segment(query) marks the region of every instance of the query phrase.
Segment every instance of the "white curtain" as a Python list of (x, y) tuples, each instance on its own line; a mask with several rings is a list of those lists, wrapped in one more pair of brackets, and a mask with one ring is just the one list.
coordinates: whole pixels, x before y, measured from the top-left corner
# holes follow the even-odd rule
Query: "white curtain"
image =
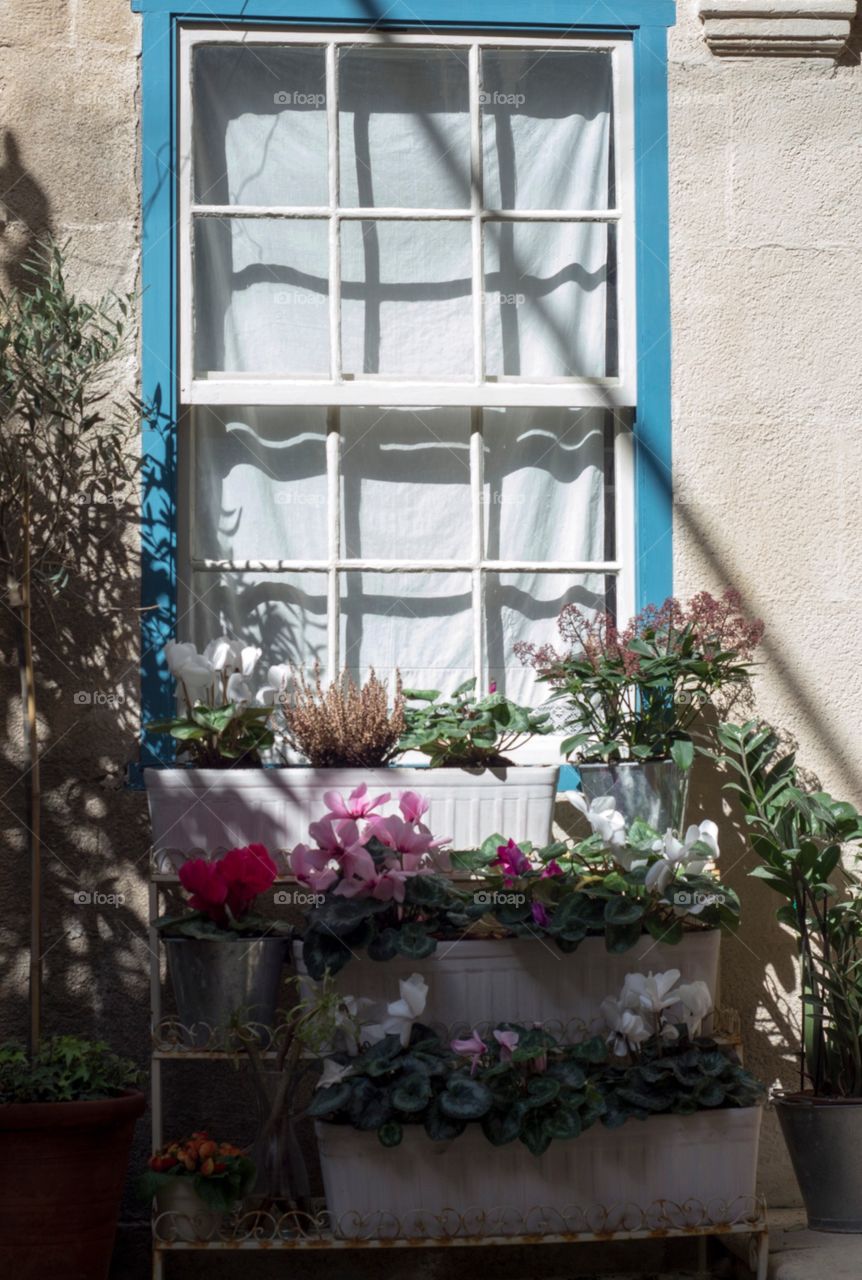
[[(327, 376), (329, 366), (327, 224), (313, 219), (198, 218), (195, 233), (195, 359), (199, 373), (214, 370)], [(210, 204), (301, 205), (327, 204), (325, 82), (323, 49), (207, 46), (195, 51), (195, 197)], [(191, 419), (192, 557), (223, 560), (325, 559), (329, 551), (324, 409), (241, 408), (196, 410)], [(340, 56), (340, 200), (352, 207), (467, 208), (470, 201), (469, 93), (466, 51), (353, 48)], [(482, 89), (484, 198), (488, 208), (579, 210), (613, 206), (610, 58), (604, 52), (485, 51)], [(470, 378), (472, 365), (470, 229), (466, 222), (422, 220), (412, 223), (368, 220), (342, 223), (342, 343), (346, 374)], [(614, 371), (613, 243), (606, 224), (491, 222), (486, 223), (484, 298), (487, 375), (528, 377), (595, 376)], [(341, 557), (348, 559), (469, 559), (472, 555), (470, 416), (466, 409), (367, 410), (341, 411)], [(603, 411), (558, 409), (485, 410), (483, 513), (486, 559), (508, 561), (597, 561), (613, 556), (611, 431)], [(372, 665), (384, 676), (398, 666), (406, 682), (449, 689), (473, 673), (473, 596), (469, 572), (418, 574), (343, 571), (339, 578), (341, 660), (360, 674)], [(323, 573), (281, 574), (226, 571), (191, 575), (188, 604), (194, 636), (202, 641), (223, 626), (262, 643), (267, 661), (326, 659), (327, 581)], [(510, 572), (486, 574), (483, 626), (488, 675), (515, 697), (531, 697), (531, 679), (512, 656), (516, 639), (551, 639), (558, 609), (567, 602), (604, 608), (607, 584), (602, 575)]]
[[(208, 203), (303, 206), (328, 204), (324, 53), (320, 50), (245, 45), (200, 47), (194, 61), (194, 180), (197, 199)], [(341, 53), (339, 89), (339, 197), (343, 207), (468, 208), (470, 201), (470, 128), (466, 51), (378, 49), (352, 46)], [(315, 220), (197, 218), (195, 237), (195, 359), (197, 370), (322, 375), (329, 370), (327, 225)], [(613, 205), (610, 55), (602, 51), (488, 51), (483, 52), (482, 121), (484, 205), (491, 209), (596, 210)], [(344, 372), (353, 375), (469, 377), (473, 374), (471, 327), (472, 272), (469, 225), (452, 221), (370, 221), (342, 223), (342, 339)], [(607, 224), (488, 222), (485, 229), (485, 279), (474, 283), (485, 295), (486, 373), (490, 376), (600, 376), (614, 372), (616, 339), (612, 288), (614, 244)]]

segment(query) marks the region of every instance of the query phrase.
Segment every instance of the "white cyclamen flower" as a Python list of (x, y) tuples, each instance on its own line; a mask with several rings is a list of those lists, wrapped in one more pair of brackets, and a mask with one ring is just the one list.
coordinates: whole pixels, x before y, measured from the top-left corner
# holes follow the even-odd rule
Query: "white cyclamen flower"
[(679, 992), (673, 990), (681, 975), (679, 970), (673, 969), (664, 973), (643, 975), (639, 973), (631, 973), (626, 976), (620, 998), (620, 1004), (624, 1007), (657, 1016), (679, 1001)]
[(353, 1064), (341, 1065), (330, 1059), (324, 1059), (323, 1071), (315, 1087), (317, 1089), (331, 1086), (339, 1083), (353, 1071)]
[(178, 642), (171, 640), (165, 644), (163, 651), (169, 671), (175, 677), (179, 677), (182, 669), (192, 661), (201, 657), (198, 653), (195, 645), (189, 642)]
[(266, 706), (274, 706), (283, 695), (290, 677), (290, 668), (288, 664), (276, 664), (268, 667), (267, 678), (267, 683), (258, 690), (257, 699), (260, 704)]
[(633, 1010), (622, 1005), (620, 1001), (609, 997), (604, 1000), (600, 1006), (602, 1016), (609, 1030), (607, 1041), (616, 1056), (623, 1056), (633, 1051), (650, 1038), (650, 1032), (642, 1016)]
[(254, 700), (253, 692), (244, 677), (238, 673), (233, 673), (228, 678), (226, 690), (226, 697), (228, 702), (243, 707), (251, 704)]
[(409, 979), (400, 981), (399, 985), (401, 998), (387, 1005), (386, 1015), (378, 1023), (363, 1027), (362, 1038), (368, 1043), (376, 1043), (389, 1034), (398, 1034), (402, 1046), (406, 1047), (409, 1042), (413, 1024), (423, 1013), (427, 1002), (428, 985), (420, 974), (413, 974)]
[(596, 797), (589, 803), (583, 793), (577, 790), (565, 793), (571, 804), (585, 816), (594, 833), (600, 836), (606, 845), (617, 845), (624, 844), (626, 840), (626, 821), (624, 815), (615, 808), (615, 802), (612, 796)]
[(673, 1021), (682, 1022), (686, 1025), (690, 1036), (697, 1034), (705, 1017), (711, 1012), (713, 1005), (712, 998), (707, 984), (701, 980), (690, 983), (681, 984), (677, 990), (677, 1004), (668, 1015)]

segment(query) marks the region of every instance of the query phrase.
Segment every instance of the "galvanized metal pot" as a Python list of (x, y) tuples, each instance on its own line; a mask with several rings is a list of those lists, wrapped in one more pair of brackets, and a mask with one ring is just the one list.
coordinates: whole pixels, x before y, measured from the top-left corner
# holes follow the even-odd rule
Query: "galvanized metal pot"
[(196, 1193), (191, 1178), (176, 1177), (171, 1184), (159, 1188), (155, 1198), (156, 1206), (156, 1218), (155, 1231), (158, 1239), (194, 1243), (217, 1239), (225, 1214), (209, 1209)]
[(283, 965), (286, 957), (286, 941), (282, 938), (251, 938), (230, 934), (222, 939), (164, 938), (168, 967), (177, 1007), (177, 1016), (188, 1042), (196, 1047), (217, 1047), (226, 1040), (226, 1028), (236, 1021), (270, 1027), (274, 1024)]
[(862, 1100), (846, 1102), (798, 1095), (776, 1097), (775, 1106), (806, 1208), (809, 1229), (827, 1232), (862, 1233)]
[(681, 770), (672, 759), (640, 762), (623, 762), (615, 764), (585, 763), (576, 765), (581, 781), (581, 788), (588, 800), (608, 795), (613, 797), (617, 809), (625, 816), (628, 823), (639, 817), (660, 833), (671, 827), (678, 831), (683, 829), (688, 790), (689, 772)]

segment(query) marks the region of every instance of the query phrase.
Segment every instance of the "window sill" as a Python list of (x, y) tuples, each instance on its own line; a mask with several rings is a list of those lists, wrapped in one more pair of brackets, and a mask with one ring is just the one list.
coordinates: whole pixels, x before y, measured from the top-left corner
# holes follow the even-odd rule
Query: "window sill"
[(699, 14), (704, 26), (704, 38), (709, 49), (717, 56), (744, 57), (760, 56), (811, 57), (837, 58), (845, 48), (856, 9), (855, 0), (700, 0)]

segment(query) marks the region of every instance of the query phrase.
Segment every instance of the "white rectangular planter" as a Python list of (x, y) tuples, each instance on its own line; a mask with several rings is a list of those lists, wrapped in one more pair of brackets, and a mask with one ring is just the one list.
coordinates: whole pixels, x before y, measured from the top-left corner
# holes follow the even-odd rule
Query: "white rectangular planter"
[[(549, 1030), (559, 1030), (571, 1023), (588, 1025), (598, 1018), (601, 1002), (609, 995), (617, 996), (627, 973), (679, 969), (685, 982), (704, 980), (716, 1003), (721, 934), (717, 929), (686, 933), (679, 945), (660, 944), (646, 934), (635, 947), (620, 955), (607, 953), (603, 937), (586, 938), (574, 953), (563, 954), (550, 939), (528, 938), (441, 941), (431, 957), (418, 961), (399, 957), (383, 963), (369, 959), (363, 952), (351, 959), (335, 980), (338, 989), (346, 994), (388, 1002), (398, 998), (398, 981), (420, 971), (429, 985), (428, 1001), (422, 1021), (448, 1028), (505, 1021), (550, 1023)], [(294, 944), (294, 958), (299, 974), (305, 973), (300, 942)]]
[(327, 1205), (337, 1234), (356, 1238), (398, 1234), (414, 1235), (553, 1233), (567, 1231), (634, 1229), (742, 1219), (755, 1195), (758, 1142), (762, 1108), (706, 1110), (689, 1116), (659, 1115), (610, 1130), (598, 1123), (574, 1140), (553, 1142), (544, 1155), (535, 1157), (519, 1142), (493, 1148), (475, 1124), (454, 1141), (433, 1143), (421, 1127), (405, 1127), (403, 1142), (395, 1148), (383, 1148), (375, 1133), (362, 1133), (348, 1126), (318, 1123), (316, 1127)]
[(420, 791), (431, 803), (425, 821), (437, 838), (450, 837), (452, 849), (474, 849), (495, 832), (540, 846), (550, 842), (559, 767), (526, 765), (495, 769), (465, 769), (410, 767), (371, 769), (316, 769), (303, 767), (218, 770), (183, 768), (144, 770), (155, 851), (210, 854), (257, 841), (272, 851), (287, 850), (308, 839), (308, 825), (325, 812), (323, 793), (332, 789), (347, 794), (364, 782), (372, 793), (389, 791), (395, 801), (403, 790)]

